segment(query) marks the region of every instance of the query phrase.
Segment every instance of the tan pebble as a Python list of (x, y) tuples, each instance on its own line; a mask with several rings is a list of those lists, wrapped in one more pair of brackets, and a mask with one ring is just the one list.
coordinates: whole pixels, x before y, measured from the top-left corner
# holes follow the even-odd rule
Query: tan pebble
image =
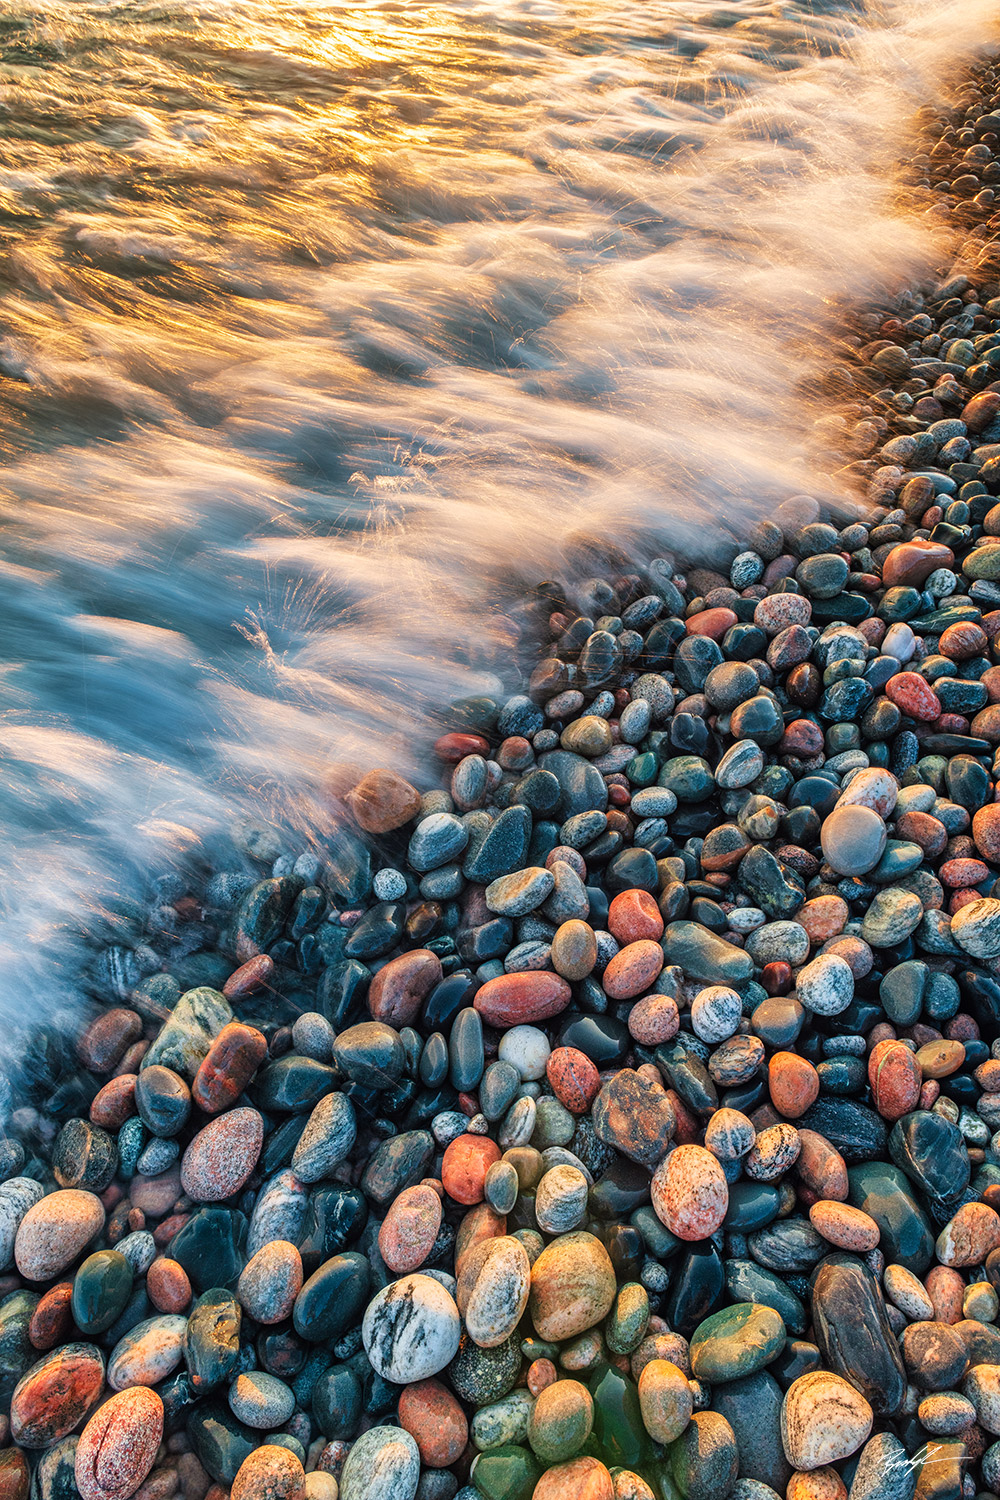
[(827, 1371), (813, 1371), (795, 1379), (785, 1394), (781, 1414), (781, 1434), (787, 1460), (796, 1469), (810, 1471), (825, 1467), (851, 1455), (865, 1442), (871, 1431), (874, 1418), (871, 1406), (855, 1388), (839, 1376)]
[(464, 1258), (456, 1290), (456, 1301), (471, 1339), (481, 1348), (496, 1347), (513, 1334), (527, 1304), (532, 1276), (527, 1253), (520, 1241), (511, 1235), (483, 1241)]
[(302, 1500), (305, 1482), (304, 1469), (297, 1456), (288, 1449), (272, 1444), (265, 1444), (250, 1453), (238, 1470), (231, 1487), (231, 1500)]
[(786, 1488), (786, 1500), (847, 1500), (848, 1491), (840, 1475), (833, 1468), (822, 1468), (809, 1472), (798, 1472), (793, 1474)]
[(883, 1283), (887, 1298), (896, 1307), (911, 1321), (929, 1321), (935, 1318), (934, 1306), (925, 1288), (913, 1272), (899, 1264), (893, 1263), (887, 1265), (883, 1274)]
[(100, 1199), (90, 1192), (79, 1189), (65, 1189), (47, 1195), (29, 1209), (20, 1223), (15, 1240), (14, 1255), (18, 1271), (28, 1281), (49, 1281), (73, 1262), (84, 1248), (103, 1228), (106, 1216)]
[(617, 1290), (614, 1268), (606, 1249), (596, 1237), (583, 1230), (556, 1237), (540, 1254), (531, 1269), (529, 1311), (539, 1337), (545, 1340), (564, 1340), (586, 1331), (602, 1321), (610, 1310)]
[(690, 1421), (693, 1411), (693, 1397), (687, 1377), (676, 1365), (661, 1359), (653, 1359), (644, 1365), (639, 1376), (638, 1389), (642, 1419), (647, 1431), (656, 1442), (669, 1443), (681, 1435)]
[(580, 1457), (548, 1469), (537, 1482), (531, 1500), (615, 1500), (613, 1482), (609, 1471), (603, 1463), (592, 1457)]
[(973, 1202), (962, 1206), (941, 1232), (936, 1243), (937, 1256), (942, 1265), (948, 1267), (966, 1267), (983, 1262), (990, 1251), (1000, 1245), (1000, 1216), (985, 1203)]

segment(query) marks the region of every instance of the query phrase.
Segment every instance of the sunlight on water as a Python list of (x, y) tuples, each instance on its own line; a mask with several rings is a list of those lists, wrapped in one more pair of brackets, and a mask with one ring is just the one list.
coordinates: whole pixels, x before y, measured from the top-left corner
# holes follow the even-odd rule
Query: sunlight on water
[(0, 372), (2, 647), (3, 980), (8, 1014), (30, 994), (52, 1005), (76, 994), (73, 952), (55, 934), (110, 888), (128, 894), (242, 807), (263, 807), (299, 826), (297, 838), (322, 837), (330, 817), (322, 790), (332, 762), (394, 759), (417, 772), (436, 708), (507, 667), (504, 592), (561, 569), (565, 536), (584, 528), (650, 555), (670, 545), (706, 552), (729, 525), (797, 491), (847, 501), (841, 482), (821, 474), (802, 385), (834, 358), (825, 330), (834, 304), (910, 275), (943, 252), (930, 226), (895, 210), (892, 173), (913, 107), (937, 99), (950, 68), (990, 38), (995, 6), (985, 0), (907, 4), (512, 3), (319, 5), (55, 4), (42, 11), (9, 1), (0, 7), (4, 158), (0, 168)]

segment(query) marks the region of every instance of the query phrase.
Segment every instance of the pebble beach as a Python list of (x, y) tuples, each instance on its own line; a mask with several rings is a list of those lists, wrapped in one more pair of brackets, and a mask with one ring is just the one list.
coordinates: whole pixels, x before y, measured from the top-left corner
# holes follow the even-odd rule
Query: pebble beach
[(578, 537), (563, 581), (541, 581), (509, 611), (521, 690), (444, 704), (424, 783), (388, 764), (330, 780), (339, 826), (320, 857), (261, 822), (234, 830), (232, 866), (156, 876), (147, 899), (108, 914), (88, 982), (93, 1004), (74, 1035), (40, 1025), (11, 1069), (0, 1160), (0, 1500), (718, 1500), (987, 1500), (1000, 1494), (1000, 211), (1000, 69), (985, 63), (941, 110), (926, 110), (899, 192), (950, 232), (955, 258), (933, 283), (906, 288), (888, 305), (848, 309), (830, 366), (822, 440), (838, 454), (843, 507), (792, 494), (714, 570), (671, 554), (638, 562), (607, 536)]

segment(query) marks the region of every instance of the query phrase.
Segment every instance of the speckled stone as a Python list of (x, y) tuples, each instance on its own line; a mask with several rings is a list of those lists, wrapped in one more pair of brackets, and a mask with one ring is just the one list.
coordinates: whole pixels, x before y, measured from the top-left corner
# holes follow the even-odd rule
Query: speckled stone
[(105, 1214), (100, 1199), (90, 1192), (78, 1189), (66, 1189), (49, 1194), (38, 1201), (24, 1214), (16, 1234), (14, 1256), (18, 1270), (26, 1280), (36, 1282), (51, 1280), (73, 1262), (82, 1250), (104, 1228)]
[(681, 1145), (669, 1154), (657, 1169), (652, 1180), (651, 1191), (653, 1206), (662, 1223), (680, 1239), (688, 1241), (706, 1240), (721, 1226), (728, 1207), (728, 1187), (720, 1164), (712, 1153), (697, 1145)]
[(532, 1266), (529, 1309), (538, 1337), (559, 1341), (571, 1338), (601, 1322), (613, 1305), (616, 1289), (616, 1280), (613, 1265), (603, 1244), (591, 1233), (578, 1231), (555, 1238), (540, 1254)]
[(264, 1246), (249, 1260), (239, 1277), (236, 1294), (241, 1306), (257, 1322), (267, 1326), (277, 1323), (290, 1316), (297, 1296), (303, 1284), (303, 1268), (301, 1256), (297, 1246), (287, 1241), (275, 1240)]
[(163, 1402), (156, 1392), (141, 1385), (117, 1393), (101, 1406), (82, 1431), (75, 1455), (75, 1477), (81, 1500), (127, 1500), (140, 1487), (153, 1465), (163, 1432)]
[(197, 1202), (220, 1202), (233, 1196), (243, 1187), (255, 1167), (263, 1144), (264, 1126), (262, 1115), (253, 1108), (241, 1108), (228, 1111), (214, 1119), (197, 1134), (185, 1150), (181, 1164), (181, 1181), (184, 1191)]
[(14, 1442), (25, 1448), (45, 1448), (70, 1433), (101, 1394), (104, 1378), (104, 1359), (95, 1345), (84, 1343), (67, 1343), (38, 1362), (23, 1376), (14, 1389), (10, 1409), (10, 1429)]

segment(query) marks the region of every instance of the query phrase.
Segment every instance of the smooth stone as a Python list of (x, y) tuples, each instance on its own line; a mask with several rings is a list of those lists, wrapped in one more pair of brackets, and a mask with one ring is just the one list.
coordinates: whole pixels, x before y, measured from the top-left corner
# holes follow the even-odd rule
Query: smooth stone
[(83, 1334), (91, 1336), (105, 1332), (115, 1322), (127, 1304), (133, 1288), (133, 1270), (125, 1258), (118, 1250), (103, 1250), (88, 1256), (74, 1276), (71, 1306), (73, 1319), (77, 1327)]
[(906, 1392), (906, 1375), (895, 1337), (886, 1317), (885, 1306), (875, 1279), (861, 1261), (844, 1253), (829, 1256), (818, 1269), (814, 1279), (812, 1308), (816, 1340), (827, 1368), (844, 1377), (863, 1394), (873, 1410), (880, 1416), (892, 1416), (900, 1409)]
[(824, 1370), (798, 1377), (785, 1394), (781, 1418), (782, 1439), (788, 1461), (794, 1469), (810, 1471), (836, 1463), (857, 1451), (869, 1436), (873, 1421), (873, 1413), (867, 1401), (853, 1386), (836, 1374)]
[(916, 1473), (899, 1438), (888, 1432), (880, 1432), (871, 1437), (861, 1451), (850, 1487), (848, 1500), (913, 1500), (916, 1483)]
[(802, 1336), (805, 1332), (807, 1321), (805, 1309), (800, 1299), (777, 1274), (748, 1259), (733, 1258), (725, 1261), (725, 1283), (728, 1294), (736, 1300), (751, 1301), (773, 1308), (781, 1317), (790, 1335)]
[(849, 1203), (874, 1219), (880, 1230), (880, 1249), (889, 1261), (898, 1263), (919, 1276), (925, 1272), (933, 1258), (933, 1236), (930, 1226), (909, 1190), (907, 1179), (897, 1168), (885, 1162), (869, 1161), (849, 1167)]
[(225, 995), (208, 987), (200, 987), (188, 991), (181, 996), (142, 1059), (141, 1070), (157, 1065), (167, 1067), (191, 1082), (217, 1034), (235, 1018)]
[(603, 1320), (612, 1307), (616, 1290), (615, 1273), (606, 1249), (594, 1235), (580, 1231), (558, 1237), (543, 1250), (532, 1266), (529, 1309), (537, 1334), (544, 1339), (565, 1340), (583, 1332)]
[(339, 1483), (340, 1500), (414, 1500), (420, 1476), (420, 1457), (416, 1442), (408, 1432), (397, 1426), (376, 1426), (369, 1429), (354, 1441), (343, 1467)]
[(348, 1250), (330, 1257), (306, 1280), (295, 1300), (293, 1311), (293, 1325), (298, 1336), (314, 1343), (338, 1339), (356, 1322), (368, 1298), (371, 1282), (371, 1267), (366, 1257), (358, 1252)]
[(690, 1340), (692, 1374), (711, 1385), (740, 1379), (763, 1369), (782, 1349), (786, 1335), (783, 1320), (772, 1308), (748, 1303), (738, 1303), (713, 1314), (696, 1328)]
[(213, 1390), (231, 1377), (239, 1357), (242, 1310), (230, 1292), (223, 1288), (214, 1288), (200, 1295), (191, 1312), (184, 1337), (183, 1352), (193, 1390), (200, 1395)]
[(244, 1215), (236, 1210), (214, 1206), (201, 1209), (194, 1213), (171, 1240), (167, 1251), (169, 1258), (178, 1261), (187, 1273), (196, 1292), (203, 1292), (214, 1286), (234, 1287), (245, 1262), (244, 1247), (247, 1242), (247, 1222)]
[(781, 1441), (782, 1390), (768, 1370), (761, 1370), (743, 1378), (725, 1383), (712, 1393), (712, 1405), (730, 1424), (737, 1439), (739, 1478), (769, 1485), (783, 1496), (791, 1472)]
[(334, 1092), (323, 1097), (315, 1106), (296, 1145), (290, 1164), (292, 1172), (304, 1183), (315, 1183), (331, 1175), (334, 1168), (350, 1154), (358, 1133), (355, 1112), (349, 1098), (342, 1093)]
[(48, 1353), (23, 1376), (14, 1388), (10, 1408), (11, 1435), (15, 1443), (24, 1448), (46, 1448), (67, 1436), (99, 1397), (104, 1382), (104, 1359), (94, 1344), (70, 1343)]
[[(459, 1311), (450, 1293), (437, 1281), (425, 1275), (413, 1274), (393, 1282), (376, 1295), (365, 1311), (362, 1328), (365, 1351), (373, 1367), (383, 1378), (401, 1383), (428, 1378), (445, 1368), (458, 1352), (461, 1328)], [(341, 1331), (348, 1326), (356, 1314), (352, 1313), (343, 1323)]]

